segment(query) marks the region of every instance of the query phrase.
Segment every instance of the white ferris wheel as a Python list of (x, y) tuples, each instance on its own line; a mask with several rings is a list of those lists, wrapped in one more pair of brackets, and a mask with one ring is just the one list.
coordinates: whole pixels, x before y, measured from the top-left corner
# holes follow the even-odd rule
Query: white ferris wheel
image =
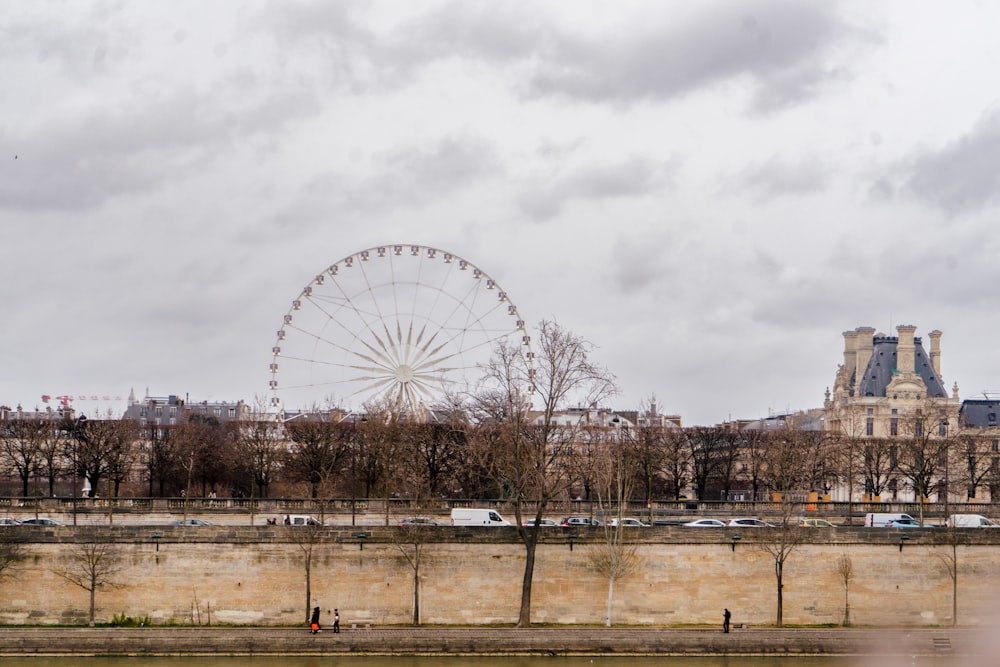
[(303, 410), (322, 405), (355, 409), (372, 400), (384, 399), (414, 414), (420, 414), (450, 391), (460, 391), (476, 383), (497, 342), (507, 339), (529, 347), (524, 351), (530, 360), (530, 339), (515, 305), (497, 282), (472, 263), (444, 250), (424, 246), (397, 244), (369, 248), (343, 258), (321, 272), (294, 299), (278, 331), (270, 367), (272, 405), (285, 410)]

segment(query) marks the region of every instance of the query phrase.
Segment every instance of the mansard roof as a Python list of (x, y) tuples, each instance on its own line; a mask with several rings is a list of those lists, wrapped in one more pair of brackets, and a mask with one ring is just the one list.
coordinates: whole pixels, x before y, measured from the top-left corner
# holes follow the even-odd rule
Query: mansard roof
[(963, 402), (959, 412), (960, 422), (963, 426), (977, 428), (995, 428), (1000, 426), (998, 419), (1000, 415), (1000, 399), (992, 397), (986, 397), (982, 399), (968, 399)]
[[(863, 375), (859, 380), (857, 396), (886, 396), (886, 388), (898, 371), (896, 365), (896, 350), (899, 337), (889, 336), (875, 336), (873, 340), (873, 354)], [(915, 371), (927, 386), (927, 398), (947, 398), (948, 394), (933, 367), (919, 337), (914, 337), (915, 355)]]

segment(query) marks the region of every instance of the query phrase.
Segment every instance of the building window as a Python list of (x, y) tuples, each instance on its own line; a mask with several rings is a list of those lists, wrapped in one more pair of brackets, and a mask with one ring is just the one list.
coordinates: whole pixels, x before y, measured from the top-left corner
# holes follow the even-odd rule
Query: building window
[(938, 435), (942, 437), (947, 436), (948, 420), (944, 419), (945, 420), (941, 420), (939, 424)]
[(162, 417), (162, 407), (156, 407), (155, 410), (155, 415), (158, 417)]
[(898, 436), (898, 418), (893, 417), (890, 421), (890, 436)]
[(923, 437), (923, 424), (922, 420), (918, 418), (915, 423), (915, 437)]
[(871, 416), (866, 419), (866, 436), (874, 436), (874, 420)]
[(176, 416), (177, 412), (177, 408), (175, 406), (171, 406), (169, 409), (169, 415), (172, 417)]
[(991, 451), (996, 452), (1000, 451), (1000, 440), (994, 439), (991, 443)]
[(231, 418), (235, 418), (236, 416), (236, 411), (235, 407), (230, 407), (228, 411), (230, 419)]
[(867, 413), (868, 415), (872, 415), (874, 413), (874, 409), (872, 407), (868, 407), (867, 409)]

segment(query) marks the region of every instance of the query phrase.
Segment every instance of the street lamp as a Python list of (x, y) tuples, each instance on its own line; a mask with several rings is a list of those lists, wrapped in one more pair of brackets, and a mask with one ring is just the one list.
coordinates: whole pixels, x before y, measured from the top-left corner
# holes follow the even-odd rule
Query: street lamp
[(735, 551), (735, 547), (738, 541), (741, 540), (741, 536), (738, 534), (736, 534), (731, 536), (731, 548), (734, 553)]

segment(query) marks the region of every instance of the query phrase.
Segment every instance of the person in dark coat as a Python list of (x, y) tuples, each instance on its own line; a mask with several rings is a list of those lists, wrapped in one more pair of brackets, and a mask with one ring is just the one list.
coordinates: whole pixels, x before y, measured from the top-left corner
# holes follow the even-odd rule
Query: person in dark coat
[(320, 609), (318, 606), (313, 608), (310, 623), (310, 630), (312, 634), (318, 633), (320, 629), (319, 621), (320, 615)]
[(334, 609), (334, 614), (333, 633), (340, 633), (340, 620), (339, 609)]
[(724, 610), (724, 614), (723, 629), (724, 633), (728, 633), (730, 629), (730, 624), (731, 614), (727, 607)]

